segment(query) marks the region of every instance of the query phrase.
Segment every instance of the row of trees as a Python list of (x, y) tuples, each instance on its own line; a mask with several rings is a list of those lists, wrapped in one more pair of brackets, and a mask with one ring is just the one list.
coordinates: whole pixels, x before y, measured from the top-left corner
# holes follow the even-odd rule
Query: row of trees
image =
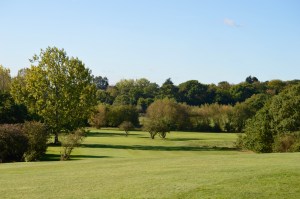
[[(141, 118), (141, 114), (138, 114), (138, 110), (135, 106), (129, 105), (113, 105), (101, 104), (96, 107), (89, 121), (92, 126), (99, 128), (106, 126), (117, 127), (125, 121), (129, 122), (136, 127), (142, 127), (150, 133), (151, 138), (154, 138), (157, 134), (164, 139), (166, 136), (166, 132), (173, 130), (178, 130), (218, 132), (241, 132), (244, 130), (247, 120), (253, 117), (259, 109), (261, 109), (271, 96), (266, 94), (257, 94), (248, 99), (244, 102), (238, 103), (234, 106), (230, 105), (210, 104), (206, 104), (199, 106), (190, 106), (184, 103), (175, 102), (177, 100), (167, 98), (155, 100), (147, 109), (146, 113)], [(138, 119), (138, 118), (140, 118), (140, 124)]]
[[(226, 82), (221, 82), (217, 85), (212, 84), (208, 85), (192, 80), (182, 83), (176, 86), (169, 78), (160, 86), (144, 78), (135, 80), (122, 80), (114, 86), (110, 86), (106, 77), (98, 76), (94, 77), (82, 61), (77, 58), (67, 56), (66, 51), (49, 47), (45, 50), (41, 50), (40, 55), (34, 55), (31, 61), (31, 67), (19, 71), (17, 77), (11, 78), (9, 69), (0, 66), (0, 123), (22, 123), (28, 120), (35, 120), (45, 124), (49, 133), (54, 134), (54, 143), (59, 143), (58, 135), (62, 133), (69, 135), (66, 147), (71, 147), (69, 151), (80, 142), (84, 133), (78, 133), (80, 128), (88, 125), (88, 118), (91, 125), (99, 128), (103, 126), (119, 126), (125, 130), (135, 126), (142, 127), (150, 133), (150, 137), (153, 138), (158, 135), (165, 139), (168, 131), (175, 130), (246, 132), (245, 136), (239, 140), (240, 145), (248, 149), (264, 152), (270, 152), (275, 147), (259, 150), (248, 139), (262, 142), (252, 136), (266, 125), (272, 123), (271, 129), (276, 129), (280, 122), (272, 122), (276, 114), (268, 111), (268, 105), (280, 96), (289, 103), (281, 107), (276, 106), (274, 109), (287, 111), (287, 107), (291, 109), (296, 106), (289, 99), (298, 93), (292, 94), (299, 84), (297, 80), (284, 82), (279, 80), (274, 80), (266, 82), (261, 82), (255, 77), (248, 76), (245, 81), (239, 84), (233, 85)], [(296, 131), (299, 127), (298, 123), (291, 125), (293, 120), (297, 120), (298, 114), (289, 111), (295, 115), (292, 120), (285, 121), (287, 129), (295, 125), (291, 132)], [(282, 129), (272, 131), (272, 139), (266, 139), (273, 145)], [(290, 116), (285, 114), (281, 119)], [(62, 159), (69, 158), (67, 154)], [(256, 127), (255, 132), (250, 130)], [(263, 121), (261, 124), (256, 121)]]
[[(203, 84), (196, 80), (190, 80), (182, 83), (177, 86), (169, 78), (160, 86), (144, 78), (135, 80), (131, 79), (125, 79), (120, 81), (114, 86), (107, 86), (97, 90), (97, 102), (113, 105), (133, 105), (138, 106), (140, 112), (145, 112), (148, 106), (157, 99), (171, 98), (176, 100), (178, 102), (185, 103), (192, 106), (197, 106), (205, 104), (211, 104), (216, 103), (226, 105), (234, 105), (239, 102), (242, 102), (249, 98), (254, 94), (266, 94), (275, 95), (282, 91), (287, 86), (299, 83), (297, 80), (291, 81), (274, 80), (265, 82), (261, 82), (255, 77), (248, 76), (245, 81), (238, 84), (229, 84), (228, 82), (224, 81), (217, 84)], [(108, 84), (108, 82), (100, 78), (100, 82)]]

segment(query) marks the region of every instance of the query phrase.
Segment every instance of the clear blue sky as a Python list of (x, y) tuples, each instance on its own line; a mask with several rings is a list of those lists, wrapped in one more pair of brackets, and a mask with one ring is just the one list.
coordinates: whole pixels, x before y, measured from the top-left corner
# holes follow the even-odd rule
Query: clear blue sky
[(48, 46), (54, 46), (65, 49), (69, 56), (75, 56), (82, 60), (92, 71), (94, 75), (107, 76), (112, 85), (121, 79), (135, 79), (144, 77), (152, 81), (160, 84), (170, 77), (176, 85), (188, 80), (195, 79), (203, 83), (217, 83), (224, 80), (234, 83), (244, 81), (247, 76), (252, 75), (263, 81), (274, 79), (290, 80), (295, 79), (300, 79), (300, 0), (177, 0), (68, 0), (25, 0), (0, 0), (0, 64), (11, 69), (13, 77), (19, 69), (30, 66), (28, 59)]

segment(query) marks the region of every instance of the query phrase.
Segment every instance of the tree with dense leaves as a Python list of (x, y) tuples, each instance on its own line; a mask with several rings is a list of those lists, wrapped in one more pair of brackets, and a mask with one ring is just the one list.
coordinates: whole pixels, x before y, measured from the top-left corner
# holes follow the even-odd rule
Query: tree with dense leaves
[(131, 105), (113, 105), (108, 107), (107, 118), (107, 124), (112, 127), (118, 127), (122, 122), (127, 121), (131, 122), (134, 126), (139, 126), (139, 115), (137, 110), (135, 106)]
[(230, 127), (232, 132), (241, 132), (243, 131), (246, 124), (246, 121), (254, 116), (260, 109), (264, 107), (265, 103), (270, 99), (270, 96), (266, 94), (256, 94), (254, 95), (253, 95), (249, 98), (244, 101), (245, 102), (238, 103), (235, 105), (230, 115)]
[(148, 80), (144, 78), (143, 78), (135, 80), (131, 79), (124, 79), (118, 82), (117, 83), (115, 87), (116, 91), (117, 91), (117, 95), (115, 99), (114, 104), (133, 105), (137, 105), (140, 98), (144, 98), (145, 99), (150, 98), (154, 99), (157, 94), (159, 89), (157, 84), (156, 83), (152, 83)]
[(95, 77), (93, 77), (93, 81), (96, 86), (96, 89), (99, 90), (106, 90), (109, 85), (108, 79), (107, 77), (97, 76)]
[(253, 94), (257, 94), (259, 92), (254, 84), (246, 83), (241, 83), (239, 84), (233, 85), (230, 89), (230, 93), (232, 96), (235, 102), (242, 102), (246, 100), (246, 99), (251, 97)]
[(86, 68), (83, 62), (77, 58), (67, 56), (67, 54), (63, 49), (59, 49), (55, 47), (49, 47), (45, 50), (41, 50), (40, 55), (35, 55), (31, 61), (33, 65), (13, 81), (11, 93), (18, 103), (24, 103), (32, 112), (37, 114), (42, 117), (44, 122), (48, 125), (55, 136), (55, 143), (58, 143), (58, 134), (62, 132), (69, 132), (80, 127), (84, 126), (86, 121), (90, 114), (96, 102), (96, 90), (90, 70)]
[(99, 89), (96, 93), (97, 103), (110, 104), (112, 104), (114, 100), (114, 99), (110, 94), (108, 91)]
[(25, 120), (29, 120), (30, 119), (26, 108), (23, 104), (16, 104), (14, 100), (9, 92), (5, 91), (4, 92), (0, 91), (0, 124), (4, 124), (23, 123)]
[(252, 76), (254, 77), (251, 76), (248, 76), (245, 81), (246, 82), (251, 84), (256, 82), (260, 82), (259, 81), (256, 77)]
[(145, 130), (149, 132), (152, 139), (154, 139), (155, 135), (158, 134), (163, 138), (167, 137), (166, 136), (166, 133), (171, 131), (172, 130), (183, 130), (187, 127), (190, 126), (189, 123), (189, 109), (187, 105), (177, 103), (174, 99), (170, 99), (166, 98), (161, 100), (157, 100), (150, 105), (147, 110), (145, 123), (144, 126)]
[(190, 105), (199, 105), (207, 103), (208, 97), (208, 85), (202, 84), (196, 80), (189, 80), (189, 81), (182, 83), (178, 86), (179, 88), (180, 102), (185, 102)]
[(1, 64), (0, 67), (0, 91), (4, 92), (5, 91), (9, 91), (11, 82), (11, 78), (10, 71), (8, 68), (4, 68)]
[(268, 81), (267, 84), (267, 89), (268, 87), (267, 91), (269, 94), (276, 95), (278, 94), (286, 87), (287, 83), (282, 81), (283, 80), (270, 80), (272, 81)]
[(264, 107), (256, 113), (256, 115), (251, 119), (249, 121), (246, 126), (245, 135), (242, 139), (243, 144), (245, 148), (258, 152), (269, 152), (276, 151), (273, 146), (284, 145), (289, 145), (289, 147), (282, 147), (287, 151), (300, 151), (300, 137), (299, 133), (300, 127), (300, 84), (290, 86), (277, 95), (272, 98), (270, 102), (266, 103)]
[(100, 129), (102, 127), (107, 125), (107, 114), (108, 110), (107, 105), (101, 104), (99, 104), (99, 105), (95, 107), (89, 119), (89, 124), (94, 127), (98, 129)]
[(172, 78), (168, 78), (162, 85), (160, 88), (160, 89), (158, 97), (159, 99), (163, 99), (166, 98), (178, 100), (178, 92), (179, 90), (177, 86), (175, 86), (171, 79)]
[(231, 104), (231, 105), (235, 103), (235, 102), (230, 92), (231, 85), (226, 81), (221, 81), (223, 82), (219, 82), (216, 88), (214, 99), (214, 102), (220, 104), (228, 105)]

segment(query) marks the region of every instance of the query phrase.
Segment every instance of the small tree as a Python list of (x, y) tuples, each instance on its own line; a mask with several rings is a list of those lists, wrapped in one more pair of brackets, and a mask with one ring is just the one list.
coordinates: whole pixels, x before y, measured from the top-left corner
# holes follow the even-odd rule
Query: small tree
[(89, 121), (90, 125), (98, 129), (106, 125), (107, 121), (107, 107), (105, 105), (101, 104), (99, 105), (98, 105), (92, 113), (90, 118)]
[(61, 158), (60, 158), (62, 161), (71, 159), (70, 158), (70, 156), (74, 148), (79, 146), (82, 142), (86, 134), (87, 133), (83, 130), (85, 129), (77, 129), (76, 131), (65, 135), (65, 137), (64, 135), (61, 142), (62, 144)]
[(169, 121), (164, 118), (159, 118), (157, 119), (147, 120), (144, 126), (144, 129), (149, 132), (151, 139), (154, 139), (157, 134), (159, 134), (160, 137), (164, 139), (167, 136), (165, 135), (171, 131), (171, 125), (170, 121)]
[(126, 137), (128, 136), (129, 132), (129, 131), (134, 129), (134, 125), (129, 121), (125, 121), (123, 122), (119, 125), (119, 129), (125, 131)]
[(189, 107), (183, 104), (179, 104), (173, 99), (166, 98), (161, 100), (157, 100), (150, 105), (147, 110), (145, 123), (144, 125), (144, 129), (149, 132), (152, 139), (154, 139), (155, 135), (158, 134), (163, 138), (166, 138), (166, 133), (172, 130), (180, 130), (185, 129), (190, 126), (189, 113)]

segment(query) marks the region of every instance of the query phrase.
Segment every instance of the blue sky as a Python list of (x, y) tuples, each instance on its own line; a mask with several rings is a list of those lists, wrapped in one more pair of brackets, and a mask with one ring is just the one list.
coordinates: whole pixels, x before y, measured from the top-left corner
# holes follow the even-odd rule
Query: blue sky
[(19, 69), (30, 66), (28, 59), (48, 46), (54, 46), (65, 49), (69, 56), (79, 57), (91, 70), (94, 75), (107, 76), (112, 85), (122, 79), (135, 79), (144, 77), (152, 81), (160, 84), (170, 77), (176, 85), (188, 80), (195, 79), (203, 83), (216, 83), (227, 80), (231, 83), (238, 83), (245, 80), (248, 75), (256, 76), (261, 81), (274, 79), (291, 80), (300, 78), (300, 1), (296, 0), (175, 0), (69, 0), (46, 0), (40, 1), (0, 0), (0, 64), (11, 69), (12, 75), (16, 75)]

